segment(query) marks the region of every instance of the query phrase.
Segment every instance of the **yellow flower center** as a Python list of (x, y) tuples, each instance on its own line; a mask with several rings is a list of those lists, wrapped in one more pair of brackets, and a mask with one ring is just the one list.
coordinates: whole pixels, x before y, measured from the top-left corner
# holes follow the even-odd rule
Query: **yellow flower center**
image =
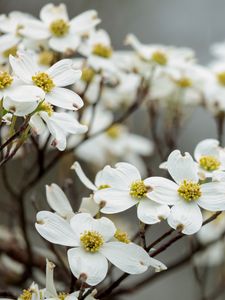
[(54, 111), (52, 105), (51, 105), (48, 103), (44, 101), (39, 105), (38, 110), (39, 111), (43, 111), (45, 112), (50, 116), (48, 117), (52, 116), (52, 115)]
[(98, 252), (102, 245), (103, 245), (104, 241), (102, 235), (95, 231), (85, 231), (80, 237), (81, 245), (82, 243), (83, 247), (86, 251), (94, 253), (94, 252)]
[(110, 188), (110, 185), (106, 184), (102, 184), (104, 185), (100, 185), (98, 188), (98, 190), (107, 189), (105, 188)]
[(65, 300), (65, 299), (69, 294), (64, 292), (60, 292), (58, 295), (58, 298), (61, 300)]
[(180, 186), (179, 185), (178, 193), (182, 198), (188, 202), (199, 199), (201, 196), (202, 195), (201, 190), (200, 184), (190, 181), (184, 180)]
[(151, 58), (154, 62), (160, 65), (166, 65), (168, 60), (166, 54), (160, 51), (156, 51), (152, 54)]
[(19, 299), (24, 300), (31, 300), (32, 298), (32, 294), (31, 290), (27, 289), (29, 290), (23, 290), (23, 292), (20, 296)]
[(207, 156), (202, 156), (199, 161), (200, 166), (204, 169), (208, 171), (212, 171), (216, 170), (220, 167), (221, 163), (218, 160), (218, 159), (213, 156), (209, 156), (211, 155)]
[(116, 139), (120, 137), (121, 133), (121, 126), (119, 125), (114, 125), (110, 127), (106, 132), (107, 136), (111, 138), (112, 139)]
[(83, 81), (88, 83), (91, 82), (95, 74), (94, 70), (91, 68), (85, 67), (82, 69), (82, 73), (81, 80), (83, 80)]
[(187, 88), (192, 86), (192, 82), (190, 78), (186, 77), (183, 77), (178, 80), (175, 80), (175, 82), (179, 87), (183, 88)]
[(224, 86), (225, 86), (225, 72), (221, 72), (217, 73), (216, 77), (217, 75), (217, 80), (219, 83), (220, 84)]
[(3, 57), (8, 58), (10, 55), (15, 56), (16, 56), (18, 48), (16, 47), (18, 46), (14, 46), (6, 50), (2, 53)]
[(41, 88), (47, 93), (51, 91), (55, 86), (54, 82), (53, 81), (48, 74), (43, 72), (40, 72), (33, 76), (32, 75), (32, 79), (35, 85)]
[(111, 48), (99, 43), (93, 46), (92, 53), (95, 55), (100, 56), (106, 58), (110, 58), (112, 55), (112, 50)]
[(50, 25), (50, 30), (52, 34), (53, 35), (57, 37), (62, 37), (66, 35), (68, 33), (69, 29), (70, 26), (69, 26), (68, 22), (64, 21), (66, 20), (61, 19), (53, 21)]
[(139, 180), (141, 181), (136, 181), (131, 184), (130, 189), (130, 195), (134, 198), (140, 198), (138, 199), (145, 197), (149, 189), (144, 183), (143, 180)]
[(128, 237), (128, 234), (127, 233), (122, 231), (118, 229), (117, 229), (114, 235), (115, 238), (119, 241), (127, 244), (131, 242)]
[(42, 51), (39, 55), (38, 59), (38, 63), (45, 66), (49, 66), (53, 65), (56, 61), (56, 56), (54, 52), (49, 50), (45, 50), (47, 51)]
[(4, 71), (5, 72), (0, 72), (0, 89), (3, 89), (8, 87), (12, 84), (13, 80), (12, 75), (11, 77), (9, 73)]

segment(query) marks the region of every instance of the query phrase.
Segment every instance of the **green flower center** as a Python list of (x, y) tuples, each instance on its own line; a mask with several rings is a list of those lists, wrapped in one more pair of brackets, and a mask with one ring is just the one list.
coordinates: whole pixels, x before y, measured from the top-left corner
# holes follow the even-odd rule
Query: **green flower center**
[(11, 77), (9, 73), (4, 71), (5, 72), (0, 72), (0, 89), (3, 89), (8, 87), (12, 84), (13, 80), (12, 75)]
[(68, 22), (64, 21), (66, 20), (61, 19), (53, 21), (50, 25), (50, 30), (52, 34), (53, 35), (57, 37), (62, 37), (66, 35), (68, 33), (69, 29), (70, 26), (69, 26)]
[(166, 54), (160, 51), (156, 51), (152, 54), (151, 58), (154, 62), (160, 65), (166, 65), (168, 60)]
[(42, 51), (39, 55), (38, 59), (38, 63), (45, 66), (50, 66), (54, 64), (56, 60), (56, 56), (54, 52), (49, 50), (44, 50), (46, 51)]
[(114, 125), (110, 127), (106, 132), (107, 136), (111, 138), (112, 139), (116, 139), (120, 137), (121, 133), (121, 126), (119, 125)]
[(127, 244), (131, 242), (128, 237), (128, 234), (125, 232), (118, 229), (117, 229), (114, 235), (115, 238), (119, 241), (123, 243), (126, 243)]
[(98, 190), (107, 189), (105, 188), (110, 188), (110, 185), (106, 184), (102, 184), (104, 185), (100, 185), (98, 188)]
[(221, 72), (217, 73), (216, 77), (217, 75), (217, 80), (219, 83), (220, 84), (224, 86), (225, 86), (225, 72)]
[(94, 70), (91, 68), (85, 67), (82, 69), (82, 73), (81, 80), (83, 80), (83, 81), (88, 83), (91, 82), (95, 74)]
[(58, 296), (59, 299), (61, 300), (65, 300), (65, 299), (69, 294), (64, 292), (60, 292)]
[(54, 111), (52, 105), (47, 102), (43, 101), (38, 107), (38, 111), (42, 111), (46, 112), (49, 116), (50, 117), (51, 117)]
[(98, 252), (102, 245), (103, 245), (104, 241), (103, 236), (97, 232), (95, 231), (86, 231), (80, 236), (80, 240), (83, 247), (87, 252), (93, 252), (91, 253)]
[(93, 46), (92, 53), (95, 55), (100, 56), (106, 58), (110, 58), (112, 55), (112, 50), (111, 48), (99, 43)]
[(181, 185), (180, 185), (178, 189), (178, 193), (184, 200), (188, 202), (199, 199), (200, 198), (202, 194), (201, 192), (201, 188), (200, 184), (190, 181), (184, 180)]
[(24, 300), (31, 300), (32, 298), (32, 294), (31, 290), (27, 289), (29, 290), (23, 290), (23, 292), (19, 297), (19, 299)]
[(209, 156), (211, 155), (207, 156), (202, 156), (199, 161), (200, 166), (204, 169), (208, 171), (212, 171), (216, 170), (220, 167), (221, 163), (218, 160), (218, 159), (213, 156)]
[(192, 82), (190, 78), (186, 77), (183, 77), (178, 80), (175, 80), (175, 82), (177, 85), (178, 86), (182, 88), (187, 88), (192, 86)]
[(141, 181), (136, 181), (131, 184), (130, 189), (130, 194), (133, 198), (137, 198), (139, 199), (145, 197), (147, 193), (149, 190), (150, 189), (146, 186), (145, 185), (143, 180), (139, 180)]
[(33, 76), (32, 77), (33, 83), (37, 86), (41, 88), (47, 93), (51, 91), (55, 86), (54, 82), (53, 81), (48, 74), (43, 72), (40, 72)]
[(8, 58), (10, 55), (15, 56), (16, 56), (18, 48), (16, 47), (18, 46), (14, 46), (6, 50), (2, 53), (3, 57)]

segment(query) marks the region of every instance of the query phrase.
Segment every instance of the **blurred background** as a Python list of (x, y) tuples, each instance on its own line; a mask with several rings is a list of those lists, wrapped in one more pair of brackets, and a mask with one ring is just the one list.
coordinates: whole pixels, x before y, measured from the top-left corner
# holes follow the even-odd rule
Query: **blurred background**
[[(192, 47), (196, 52), (199, 63), (207, 64), (210, 60), (209, 48), (212, 43), (225, 40), (224, 22), (225, 4), (224, 0), (132, 0), (66, 0), (64, 1), (53, 1), (56, 4), (63, 2), (67, 5), (70, 17), (72, 17), (88, 9), (96, 9), (102, 21), (101, 26), (109, 32), (115, 49), (124, 49), (123, 42), (127, 33), (135, 33), (143, 43), (159, 43), (169, 45)], [(183, 300), (200, 299), (199, 289), (193, 272), (192, 267), (186, 267), (174, 273), (171, 273), (137, 293), (122, 298), (131, 300), (136, 299), (155, 299), (159, 300), (170, 299), (178, 299), (182, 298)], [(215, 124), (211, 116), (204, 110), (198, 107), (186, 124), (179, 142), (181, 150), (192, 152), (196, 144), (202, 139), (216, 137), (216, 131)], [(52, 1), (37, 0), (0, 0), (0, 13), (7, 13), (13, 10), (19, 10), (31, 13), (38, 17), (40, 8), (47, 3)], [(168, 254), (158, 257), (167, 262), (169, 256), (171, 259), (186, 251), (188, 246), (185, 242), (179, 242), (169, 249)], [(150, 237), (154, 240), (154, 236)]]

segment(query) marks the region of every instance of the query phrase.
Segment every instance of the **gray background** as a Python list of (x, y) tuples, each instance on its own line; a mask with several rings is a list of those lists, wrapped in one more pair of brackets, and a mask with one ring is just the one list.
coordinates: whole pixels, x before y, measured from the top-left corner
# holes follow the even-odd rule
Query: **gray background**
[[(225, 0), (121, 0), (69, 0), (64, 2), (68, 5), (70, 17), (72, 17), (87, 9), (93, 8), (97, 10), (102, 21), (102, 26), (110, 33), (115, 50), (123, 48), (123, 41), (126, 34), (131, 32), (136, 34), (142, 42), (151, 43), (161, 43), (171, 45), (192, 47), (196, 50), (199, 61), (206, 64), (210, 59), (209, 52), (209, 47), (211, 43), (225, 39), (224, 21), (225, 9)], [(125, 299), (150, 299), (154, 300), (173, 299), (181, 299), (185, 300), (196, 299), (200, 299), (199, 291), (191, 268), (185, 268), (174, 274), (172, 274), (153, 284), (141, 292), (125, 297)], [(201, 109), (196, 109), (186, 126), (180, 140), (180, 146), (181, 150), (192, 151), (195, 145), (198, 141), (207, 137), (216, 137), (215, 125), (211, 116)], [(40, 8), (48, 2), (41, 0), (0, 0), (0, 13), (7, 13), (13, 10), (20, 10), (30, 12), (37, 16)], [(168, 256), (164, 257), (165, 261), (172, 259), (186, 250), (187, 244), (179, 243), (168, 251)], [(62, 1), (54, 1), (55, 5)]]

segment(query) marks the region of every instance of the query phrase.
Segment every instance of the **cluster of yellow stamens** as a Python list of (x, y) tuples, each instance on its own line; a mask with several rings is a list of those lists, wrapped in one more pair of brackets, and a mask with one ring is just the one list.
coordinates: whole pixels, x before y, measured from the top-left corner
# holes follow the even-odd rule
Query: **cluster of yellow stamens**
[(36, 75), (32, 76), (32, 79), (35, 85), (41, 88), (47, 93), (51, 91), (55, 86), (54, 82), (53, 81), (47, 73), (42, 72), (38, 72)]
[(110, 58), (112, 55), (112, 49), (109, 47), (99, 43), (93, 46), (92, 53), (98, 56), (100, 56), (106, 58)]
[(84, 67), (82, 70), (82, 73), (81, 80), (83, 80), (83, 81), (88, 83), (91, 82), (95, 74), (94, 70), (93, 69), (88, 67)]
[(65, 299), (69, 294), (64, 292), (60, 292), (58, 295), (58, 298), (61, 300), (65, 300)]
[(51, 116), (52, 116), (52, 115), (54, 111), (52, 105), (47, 102), (43, 101), (40, 105), (39, 104), (38, 111), (42, 111), (47, 112), (48, 115)]
[(80, 236), (80, 240), (83, 247), (86, 251), (94, 253), (95, 252), (99, 251), (104, 242), (102, 235), (95, 231), (86, 231)]
[(50, 30), (52, 34), (53, 35), (57, 37), (62, 37), (68, 33), (69, 29), (70, 26), (69, 26), (68, 22), (64, 21), (66, 20), (60, 19), (58, 20), (53, 21), (50, 25)]
[(140, 199), (141, 198), (145, 197), (148, 191), (149, 190), (147, 186), (146, 187), (143, 180), (138, 180), (140, 181), (136, 181), (131, 184), (130, 189), (130, 194), (132, 197)]
[(22, 300), (31, 300), (32, 298), (32, 292), (29, 288), (28, 290), (23, 290), (23, 292), (20, 296), (19, 299)]
[(179, 187), (178, 192), (178, 193), (182, 198), (188, 202), (199, 199), (201, 196), (202, 195), (201, 190), (200, 184), (190, 181), (184, 180)]
[(46, 51), (42, 51), (39, 55), (38, 60), (39, 64), (46, 66), (50, 66), (54, 64), (56, 61), (56, 56), (54, 52), (49, 50), (44, 50)]
[(107, 189), (105, 188), (110, 188), (110, 185), (106, 184), (103, 184), (99, 186), (98, 189), (98, 190)]
[(106, 132), (106, 133), (108, 136), (109, 137), (113, 139), (116, 139), (120, 136), (121, 132), (121, 126), (119, 125), (114, 125), (110, 127)]
[(130, 241), (128, 237), (128, 234), (127, 233), (122, 231), (118, 229), (117, 229), (114, 235), (115, 238), (119, 241), (127, 244), (131, 242)]
[(158, 64), (161, 65), (166, 65), (168, 60), (166, 54), (160, 51), (155, 51), (152, 55), (151, 57), (152, 61), (153, 61)]
[(219, 83), (220, 84), (224, 86), (225, 84), (225, 72), (221, 72), (217, 73), (216, 77), (217, 75), (217, 80)]
[(0, 72), (0, 89), (2, 89), (6, 88), (11, 85), (12, 81), (13, 83), (13, 78), (11, 77), (9, 73), (4, 71), (5, 72)]
[(200, 166), (204, 169), (208, 171), (212, 171), (217, 170), (220, 166), (221, 164), (217, 158), (213, 156), (209, 155), (207, 156), (202, 156), (199, 161)]
[(18, 48), (16, 47), (18, 46), (14, 46), (6, 50), (2, 53), (3, 57), (8, 58), (10, 55), (15, 56), (16, 56)]
[(177, 85), (178, 86), (182, 88), (187, 88), (192, 86), (192, 82), (190, 78), (186, 77), (183, 77), (178, 80), (175, 80), (175, 82)]

